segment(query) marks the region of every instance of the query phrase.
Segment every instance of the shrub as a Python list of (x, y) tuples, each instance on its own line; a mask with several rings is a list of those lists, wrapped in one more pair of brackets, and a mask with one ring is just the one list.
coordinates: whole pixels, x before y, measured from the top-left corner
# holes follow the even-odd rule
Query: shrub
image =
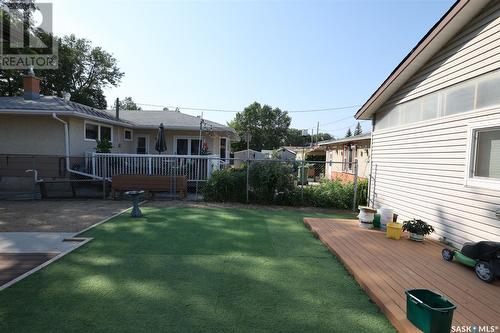
[(104, 138), (101, 140), (96, 139), (96, 152), (99, 153), (110, 153), (112, 148), (113, 148), (112, 144), (109, 139), (105, 138)]
[(271, 162), (253, 162), (250, 164), (249, 177), (249, 184), (255, 201), (261, 203), (273, 203), (277, 195), (288, 192), (293, 190), (294, 185), (293, 182), (294, 178), (291, 165), (287, 164)]
[(202, 193), (205, 201), (226, 202), (246, 202), (246, 169), (229, 169), (227, 170), (218, 170), (213, 172), (210, 178), (202, 189)]
[[(275, 201), (276, 204), (293, 206), (297, 205), (341, 209), (352, 209), (354, 192), (354, 184), (351, 182), (345, 183), (338, 180), (322, 180), (320, 184), (316, 186), (304, 186), (302, 191), (301, 187), (297, 187), (292, 191), (280, 194)], [(356, 206), (361, 205), (366, 205), (366, 197), (368, 185), (367, 180), (362, 180), (358, 182), (358, 193)]]
[[(343, 182), (339, 180), (322, 180), (319, 185), (299, 186), (294, 186), (294, 170), (290, 164), (267, 162), (251, 162), (249, 171), (250, 191), (250, 201), (264, 204), (273, 204), (291, 206), (309, 206), (340, 209), (352, 209), (354, 190), (354, 184), (350, 182)], [(241, 169), (231, 169), (215, 171), (202, 190), (204, 200), (220, 202), (246, 202), (246, 168)], [(357, 205), (366, 205), (368, 184), (367, 180), (359, 180), (358, 185)]]

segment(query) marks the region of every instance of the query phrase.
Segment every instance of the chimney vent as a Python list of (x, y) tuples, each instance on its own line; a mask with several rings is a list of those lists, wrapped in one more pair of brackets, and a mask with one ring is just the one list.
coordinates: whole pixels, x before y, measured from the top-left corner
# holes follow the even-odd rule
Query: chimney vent
[(24, 98), (24, 99), (28, 100), (32, 100), (39, 99), (40, 95), (40, 79), (36, 77), (33, 68), (31, 67), (26, 75), (23, 76)]
[(116, 113), (115, 115), (116, 119), (119, 119), (119, 98), (116, 98), (115, 109), (115, 113)]

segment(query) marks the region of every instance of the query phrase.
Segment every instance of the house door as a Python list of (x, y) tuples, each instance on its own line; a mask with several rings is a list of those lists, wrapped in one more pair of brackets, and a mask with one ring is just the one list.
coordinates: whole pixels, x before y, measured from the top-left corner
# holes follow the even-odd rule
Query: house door
[(147, 154), (147, 149), (148, 137), (146, 136), (137, 136), (137, 142), (136, 153), (139, 154)]
[(225, 138), (220, 138), (219, 153), (220, 158), (223, 160), (225, 160), (227, 156), (227, 139)]

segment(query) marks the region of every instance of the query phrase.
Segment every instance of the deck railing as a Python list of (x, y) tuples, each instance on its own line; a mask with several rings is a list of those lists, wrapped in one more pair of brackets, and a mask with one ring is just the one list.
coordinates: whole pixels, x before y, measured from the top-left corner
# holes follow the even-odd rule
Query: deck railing
[(94, 177), (105, 178), (110, 178), (115, 175), (133, 174), (138, 175), (186, 175), (188, 181), (205, 181), (210, 178), (212, 172), (220, 168), (222, 162), (218, 155), (160, 155), (138, 154), (98, 153), (91, 152), (86, 154), (86, 164), (87, 168)]

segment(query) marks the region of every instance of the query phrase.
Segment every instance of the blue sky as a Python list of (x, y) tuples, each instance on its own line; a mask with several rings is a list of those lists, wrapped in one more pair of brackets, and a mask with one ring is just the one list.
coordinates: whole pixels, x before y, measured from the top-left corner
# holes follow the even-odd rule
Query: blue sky
[[(117, 97), (132, 96), (135, 101), (146, 104), (240, 110), (254, 101), (290, 110), (314, 109), (358, 105), (366, 100), (401, 60), (452, 4), (452, 0), (416, 1), (407, 0), (393, 1), (154, 1), (108, 1), (54, 0), (54, 33), (61, 35), (73, 33), (80, 37), (86, 37), (115, 55), (125, 76), (120, 86), (106, 91), (109, 105)], [(308, 113), (291, 113), (293, 128), (315, 128), (320, 121), (320, 131), (343, 137), (348, 126), (353, 126), (356, 122), (352, 116), (357, 108)], [(224, 123), (234, 118), (234, 113), (204, 112), (204, 118)], [(200, 111), (181, 110), (199, 116)], [(370, 122), (364, 122), (364, 129), (369, 130)]]

